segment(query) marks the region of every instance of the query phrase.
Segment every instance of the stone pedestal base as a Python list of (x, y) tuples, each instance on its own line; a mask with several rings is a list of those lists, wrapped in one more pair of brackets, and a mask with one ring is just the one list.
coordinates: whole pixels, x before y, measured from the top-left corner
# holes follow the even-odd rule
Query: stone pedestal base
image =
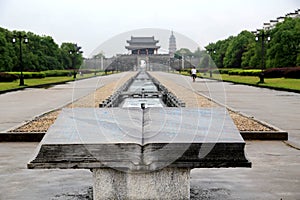
[(190, 169), (182, 168), (165, 168), (157, 171), (146, 173), (128, 173), (120, 171), (113, 169), (97, 169), (92, 169), (93, 173), (94, 184), (93, 189), (94, 200), (111, 199), (190, 199)]

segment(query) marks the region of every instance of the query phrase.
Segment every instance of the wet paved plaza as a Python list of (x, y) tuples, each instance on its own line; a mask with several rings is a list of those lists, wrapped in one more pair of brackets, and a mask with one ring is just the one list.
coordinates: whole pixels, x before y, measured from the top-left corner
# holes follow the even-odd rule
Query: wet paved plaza
[[(248, 141), (246, 147), (247, 157), (252, 161), (252, 168), (193, 169), (191, 173), (191, 199), (282, 199), (299, 199), (300, 195), (299, 187), (300, 187), (299, 173), (300, 165), (300, 157), (299, 150), (294, 149), (279, 141)], [(0, 143), (0, 149), (1, 165), (0, 172), (0, 189), (1, 187), (0, 200), (13, 200), (66, 199), (89, 199), (92, 185), (92, 173), (88, 170), (60, 170), (58, 169), (34, 170), (27, 169), (26, 164), (32, 157), (38, 143)]]

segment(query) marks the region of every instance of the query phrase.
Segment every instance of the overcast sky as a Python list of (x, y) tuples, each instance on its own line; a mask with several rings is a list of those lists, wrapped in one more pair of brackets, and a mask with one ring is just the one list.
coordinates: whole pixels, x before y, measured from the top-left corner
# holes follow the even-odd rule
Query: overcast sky
[[(251, 31), (262, 27), (263, 23), (284, 15), (297, 9), (300, 8), (300, 0), (184, 0), (172, 0), (168, 1), (158, 0), (84, 0), (0, 0), (0, 26), (12, 30), (23, 30), (32, 32), (41, 35), (47, 35), (52, 36), (57, 43), (68, 42), (78, 43), (83, 49), (85, 57), (89, 57), (100, 45), (115, 36), (122, 33), (137, 29), (150, 28), (155, 28), (167, 30), (182, 34), (196, 42), (202, 48), (210, 42), (215, 42), (220, 39), (224, 39), (231, 35), (237, 35), (240, 31), (245, 30)], [(154, 32), (151, 36), (159, 37)], [(121, 45), (125, 52), (124, 44)], [(169, 48), (166, 45), (162, 48)]]

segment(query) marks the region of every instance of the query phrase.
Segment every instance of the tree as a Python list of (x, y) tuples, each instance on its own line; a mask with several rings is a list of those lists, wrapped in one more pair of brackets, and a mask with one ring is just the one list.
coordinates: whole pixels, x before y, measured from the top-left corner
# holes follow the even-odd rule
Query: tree
[[(31, 32), (27, 32), (21, 31), (22, 35), (26, 35), (28, 39), (28, 44), (22, 45), (23, 55), (22, 53), (24, 68), (25, 71), (39, 71), (44, 70), (63, 69), (67, 69), (72, 68), (72, 62), (69, 51), (74, 48), (74, 44), (69, 45), (67, 50), (60, 48), (55, 42), (51, 36), (40, 36), (35, 34)], [(10, 31), (6, 29), (0, 27), (0, 71), (19, 71), (19, 51), (20, 53), (19, 45), (12, 44), (12, 40), (20, 31)], [(76, 68), (81, 65), (83, 59), (81, 53), (74, 59)], [(63, 48), (66, 46), (62, 45)]]
[(182, 48), (178, 50), (174, 53), (179, 55), (183, 56), (181, 55), (188, 56), (193, 56), (193, 54), (190, 49), (186, 48)]
[(13, 67), (13, 60), (11, 56), (10, 55), (11, 53), (9, 52), (13, 51), (11, 47), (11, 45), (9, 45), (6, 39), (6, 37), (4, 33), (2, 32), (0, 32), (0, 71), (11, 71)]
[(247, 46), (245, 50), (245, 51), (242, 56), (242, 60), (241, 67), (244, 68), (256, 68), (260, 66), (260, 59), (261, 59), (259, 55), (261, 55), (260, 53), (260, 49), (257, 47), (259, 46), (255, 41), (251, 41)]
[(288, 67), (295, 66), (299, 63), (300, 45), (299, 47), (300, 41), (300, 18), (286, 18), (284, 22), (277, 24), (275, 28), (271, 32), (271, 40), (268, 46), (269, 46), (267, 53), (267, 67)]
[(215, 65), (219, 68), (223, 68), (224, 66), (224, 60), (227, 49), (231, 41), (231, 40), (235, 37), (231, 36), (230, 37), (224, 40), (220, 40), (216, 42), (218, 43), (211, 43), (205, 47), (210, 53), (212, 59), (215, 63)]
[(231, 67), (238, 68), (242, 66), (242, 57), (244, 52), (246, 52), (248, 46), (251, 42), (255, 41), (254, 35), (250, 32), (246, 31), (242, 31), (239, 35), (235, 37), (231, 40), (229, 45), (225, 54), (224, 62), (224, 66), (227, 67)]
[(72, 69), (74, 72), (74, 78), (76, 78), (76, 76), (77, 72), (81, 65), (83, 61), (82, 53), (81, 48), (77, 44), (71, 43), (67, 42), (69, 43), (62, 43), (61, 48), (61, 61), (66, 69)]
[(80, 49), (82, 48), (78, 46), (77, 45), (77, 44), (66, 42), (61, 44), (61, 61), (65, 69), (79, 69), (83, 61), (82, 52)]

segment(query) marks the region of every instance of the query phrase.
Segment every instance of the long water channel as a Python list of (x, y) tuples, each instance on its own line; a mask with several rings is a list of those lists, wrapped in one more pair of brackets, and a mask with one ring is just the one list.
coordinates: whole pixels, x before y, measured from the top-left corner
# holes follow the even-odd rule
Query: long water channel
[(128, 88), (123, 94), (124, 100), (120, 103), (120, 107), (126, 108), (135, 107), (141, 107), (141, 105), (143, 105), (147, 108), (148, 107), (163, 107), (165, 106), (161, 98), (162, 96), (157, 87), (150, 78), (149, 76), (145, 71), (141, 71), (136, 77)]
[(106, 100), (101, 103), (98, 107), (112, 107), (131, 108), (142, 107), (140, 108), (161, 107), (185, 107), (185, 104), (182, 102), (166, 88), (155, 79), (149, 75), (146, 71), (142, 69), (138, 74), (123, 85), (122, 87)]

